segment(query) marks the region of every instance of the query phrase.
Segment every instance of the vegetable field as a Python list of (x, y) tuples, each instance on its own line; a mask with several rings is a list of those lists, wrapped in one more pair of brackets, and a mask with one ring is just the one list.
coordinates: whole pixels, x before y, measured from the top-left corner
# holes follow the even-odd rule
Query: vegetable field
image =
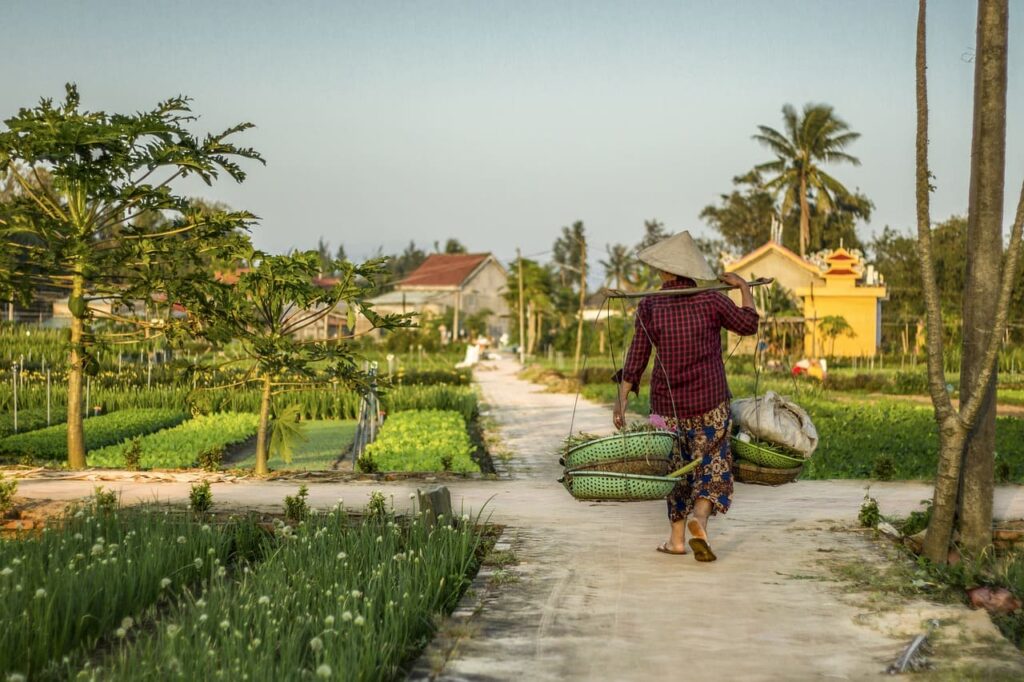
[[(87, 419), (84, 424), (85, 446), (91, 450), (119, 443), (127, 439), (175, 426), (185, 420), (187, 416), (183, 411), (169, 409), (128, 409)], [(66, 457), (67, 425), (61, 424), (0, 439), (0, 455), (21, 456), (50, 460), (59, 460)]]
[[(212, 415), (203, 415), (178, 425), (140, 438), (140, 467), (144, 469), (157, 468), (185, 468), (195, 466), (199, 454), (205, 451), (220, 450), (245, 441), (255, 434), (258, 420), (256, 415), (247, 413), (221, 413)], [(88, 460), (89, 466), (119, 468), (125, 466), (124, 453), (129, 444), (121, 443), (89, 452)]]
[(436, 471), (473, 472), (481, 470), (471, 457), (474, 448), (466, 430), (466, 424), (462, 416), (455, 411), (431, 410), (415, 410), (397, 413), (386, 421), (376, 442), (368, 446), (365, 455), (357, 462), (362, 471)]
[(195, 516), (152, 509), (120, 511), (107, 504), (90, 506), (42, 534), (0, 543), (0, 673), (4, 678), (129, 680), (148, 679), (239, 679), (262, 680), (325, 678), (350, 680), (395, 679), (431, 634), (436, 615), (450, 611), (476, 568), (482, 535), (471, 523), (431, 528), (418, 519), (401, 523), (384, 510), (382, 498), (370, 506), (366, 521), (351, 520), (339, 507), (324, 515), (314, 514), (292, 527), (278, 522), (271, 532), (247, 517), (220, 524)]

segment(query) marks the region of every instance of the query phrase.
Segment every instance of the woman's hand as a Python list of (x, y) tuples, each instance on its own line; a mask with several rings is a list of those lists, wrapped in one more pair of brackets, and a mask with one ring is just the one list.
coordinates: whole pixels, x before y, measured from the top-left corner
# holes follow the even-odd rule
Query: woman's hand
[(737, 274), (732, 272), (721, 274), (719, 280), (724, 284), (742, 289), (748, 286), (747, 282)]
[(616, 401), (613, 411), (613, 423), (616, 429), (622, 429), (625, 425), (625, 408), (623, 403), (619, 401)]

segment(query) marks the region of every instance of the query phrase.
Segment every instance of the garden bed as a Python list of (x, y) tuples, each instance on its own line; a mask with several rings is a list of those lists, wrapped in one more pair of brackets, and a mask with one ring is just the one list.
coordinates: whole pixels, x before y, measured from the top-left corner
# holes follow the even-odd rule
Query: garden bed
[[(202, 415), (173, 427), (140, 438), (137, 443), (139, 460), (134, 468), (149, 469), (156, 468), (167, 469), (195, 467), (201, 453), (222, 453), (225, 449), (248, 440), (256, 433), (258, 422), (258, 415), (245, 413), (223, 413), (211, 415)], [(133, 443), (127, 441), (89, 452), (87, 459), (89, 467), (128, 468), (132, 464), (124, 460)]]
[[(439, 615), (450, 612), (476, 571), (489, 534), (464, 516), (462, 523), (432, 531), (421, 519), (395, 519), (378, 495), (361, 518), (352, 518), (338, 507), (323, 515), (299, 508), (290, 525), (250, 517), (219, 522), (213, 517), (162, 509), (127, 511), (97, 507), (62, 520), (45, 533), (0, 544), (0, 579), (0, 673), (71, 678), (82, 674), (93, 679), (213, 679), (225, 674), (234, 679), (293, 679), (301, 676), (340, 679), (397, 679), (428, 640)], [(33, 629), (23, 627), (26, 608), (32, 615)]]
[[(187, 415), (180, 410), (160, 409), (128, 409), (84, 419), (84, 437), (86, 450), (90, 451), (119, 443), (127, 439), (151, 433), (178, 425), (187, 419)], [(61, 424), (0, 439), (0, 455), (16, 458), (27, 458), (49, 460), (59, 460), (67, 458), (67, 424)]]
[(467, 432), (467, 424), (460, 413), (448, 410), (411, 410), (391, 415), (384, 424), (376, 441), (369, 445), (357, 465), (363, 472), (418, 472), (439, 471), (461, 473), (479, 472), (481, 467), (471, 458), (476, 449)]

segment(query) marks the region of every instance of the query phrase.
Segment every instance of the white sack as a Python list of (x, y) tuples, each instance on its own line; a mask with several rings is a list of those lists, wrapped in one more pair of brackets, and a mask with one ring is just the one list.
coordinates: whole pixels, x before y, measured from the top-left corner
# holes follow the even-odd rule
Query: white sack
[(789, 448), (809, 458), (818, 445), (818, 434), (807, 412), (799, 406), (772, 391), (767, 391), (763, 397), (734, 400), (731, 404), (732, 421), (742, 430), (761, 440)]

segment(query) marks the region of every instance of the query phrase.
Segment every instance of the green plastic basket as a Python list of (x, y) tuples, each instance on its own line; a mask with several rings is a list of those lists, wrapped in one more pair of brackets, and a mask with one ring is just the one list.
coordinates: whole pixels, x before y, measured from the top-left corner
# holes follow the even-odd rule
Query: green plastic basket
[(804, 459), (779, 453), (753, 443), (745, 442), (733, 436), (731, 440), (733, 453), (738, 457), (763, 467), (778, 469), (788, 469), (804, 465)]
[(608, 460), (651, 459), (667, 458), (671, 455), (675, 442), (675, 435), (667, 431), (647, 431), (645, 432), (619, 433), (583, 443), (569, 449), (562, 459), (562, 463), (570, 469), (597, 463)]
[(679, 481), (678, 478), (663, 476), (652, 476), (593, 471), (575, 471), (567, 473), (561, 480), (572, 496), (579, 500), (632, 501), (645, 501), (663, 499), (668, 495)]

